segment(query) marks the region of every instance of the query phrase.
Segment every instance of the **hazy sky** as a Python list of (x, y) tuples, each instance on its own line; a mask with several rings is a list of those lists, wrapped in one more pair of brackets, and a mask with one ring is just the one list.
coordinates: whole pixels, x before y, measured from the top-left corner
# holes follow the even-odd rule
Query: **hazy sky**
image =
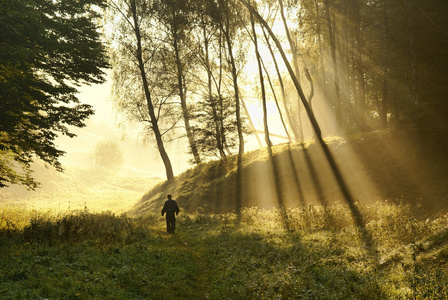
[[(102, 140), (110, 140), (118, 143), (124, 155), (124, 171), (131, 169), (135, 171), (147, 173), (144, 175), (165, 177), (165, 170), (163, 164), (159, 158), (158, 151), (154, 145), (150, 144), (145, 145), (141, 134), (142, 130), (138, 127), (122, 129), (117, 126), (117, 117), (116, 113), (113, 109), (110, 99), (110, 90), (111, 86), (110, 82), (100, 85), (84, 86), (80, 89), (81, 93), (78, 96), (81, 102), (94, 106), (95, 113), (86, 123), (87, 126), (83, 128), (77, 128), (73, 127), (71, 131), (78, 135), (72, 139), (64, 136), (58, 138), (57, 143), (61, 150), (68, 152), (61, 161), (65, 167), (74, 166), (85, 168), (92, 166), (89, 157), (89, 153), (93, 151), (95, 145)], [(173, 166), (176, 174), (185, 170), (189, 166), (186, 162), (188, 159), (183, 148), (178, 143), (174, 142), (167, 146)]]

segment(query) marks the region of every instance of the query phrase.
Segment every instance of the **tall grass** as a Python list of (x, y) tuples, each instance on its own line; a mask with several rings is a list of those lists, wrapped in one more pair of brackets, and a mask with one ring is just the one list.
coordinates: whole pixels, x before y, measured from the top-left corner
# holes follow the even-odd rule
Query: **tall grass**
[(434, 220), (418, 220), (412, 217), (408, 206), (381, 202), (374, 205), (360, 207), (366, 221), (366, 230), (371, 237), (373, 249), (366, 249), (346, 207), (342, 203), (326, 207), (317, 205), (281, 210), (243, 209), (240, 220), (235, 214), (208, 214), (200, 209), (194, 214), (179, 214), (177, 230), (175, 236), (165, 234), (163, 217), (153, 214), (138, 218), (108, 213), (91, 213), (85, 210), (56, 215), (4, 209), (0, 212), (0, 293), (3, 299), (257, 299), (446, 299), (448, 280), (448, 216), (440, 216)]

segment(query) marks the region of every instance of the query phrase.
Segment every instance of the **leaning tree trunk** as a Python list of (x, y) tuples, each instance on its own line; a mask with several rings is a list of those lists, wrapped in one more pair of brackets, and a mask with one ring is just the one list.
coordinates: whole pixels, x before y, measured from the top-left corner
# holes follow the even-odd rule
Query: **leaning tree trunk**
[(264, 64), (262, 59), (261, 62), (263, 65), (263, 69), (265, 73), (272, 92), (273, 96), (279, 115), (282, 125), (287, 136), (288, 141), (289, 145), (292, 141), (286, 125), (284, 119), (283, 114), (280, 107), (274, 87), (270, 78), (268, 70), (267, 70), (265, 65)]
[(266, 97), (262, 66), (261, 62), (261, 58), (259, 53), (258, 48), (257, 36), (255, 28), (255, 23), (253, 18), (253, 14), (251, 12), (250, 16), (252, 28), (253, 36), (253, 41), (255, 49), (260, 82), (261, 92), (262, 97), (263, 117), (265, 140), (267, 146), (269, 158), (273, 170), (274, 178), (274, 182), (277, 199), (279, 206), (281, 210), (281, 214), (285, 228), (289, 228), (289, 223), (287, 217), (283, 196), (281, 189), (280, 174), (277, 161), (273, 154), (272, 149), (272, 145), (270, 140), (268, 124), (267, 117), (267, 112)]
[[(300, 74), (298, 62), (297, 51), (298, 51), (296, 45), (293, 41), (290, 32), (289, 28), (287, 24), (287, 20), (285, 15), (284, 12), (283, 0), (279, 0), (281, 17), (283, 22), (283, 24), (288, 42), (292, 55), (293, 66), (296, 77), (300, 84)], [(303, 142), (303, 126), (301, 118), (301, 110), (300, 99), (298, 99), (298, 114), (300, 133), (300, 137)], [(293, 126), (295, 126), (295, 123), (293, 123)]]
[(151, 100), (151, 96), (148, 85), (144, 64), (142, 54), (142, 48), (141, 37), (136, 9), (135, 0), (131, 2), (131, 6), (133, 17), (134, 27), (134, 31), (137, 41), (137, 48), (136, 57), (138, 61), (138, 66), (141, 74), (141, 78), (143, 86), (147, 104), (148, 110), (150, 116), (150, 120), (152, 127), (157, 143), (158, 150), (163, 162), (165, 166), (166, 174), (168, 180), (170, 181), (174, 179), (174, 175), (171, 163), (168, 155), (165, 149), (160, 130), (158, 124), (158, 120), (156, 117), (153, 105)]
[[(266, 43), (270, 52), (276, 71), (280, 86), (281, 90), (282, 99), (282, 103), (284, 108), (287, 121), (290, 129), (293, 133), (295, 140), (299, 140), (299, 134), (295, 127), (294, 126), (289, 109), (287, 104), (284, 84), (282, 78), (274, 52), (269, 41), (269, 39), (265, 32), (265, 28), (262, 28)], [(290, 133), (287, 133), (288, 137), (290, 137)]]
[(266, 97), (264, 81), (263, 74), (263, 70), (261, 64), (261, 60), (258, 49), (257, 34), (256, 36), (255, 26), (253, 18), (253, 14), (250, 15), (253, 37), (254, 48), (255, 46), (256, 57), (259, 74), (261, 93), (262, 98), (263, 118), (263, 123), (265, 139), (265, 142), (268, 148), (269, 153), (272, 154), (272, 150), (271, 148), (272, 144), (270, 140), (269, 133), (268, 122)]

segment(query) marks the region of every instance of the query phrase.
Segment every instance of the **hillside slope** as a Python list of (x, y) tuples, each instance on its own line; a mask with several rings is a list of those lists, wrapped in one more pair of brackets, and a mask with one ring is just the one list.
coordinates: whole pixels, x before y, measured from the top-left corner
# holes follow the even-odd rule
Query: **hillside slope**
[[(235, 156), (229, 157), (228, 162), (214, 161), (201, 164), (176, 177), (174, 181), (161, 183), (146, 193), (130, 212), (131, 215), (142, 215), (148, 212), (160, 211), (167, 194), (172, 194), (183, 210), (192, 212), (202, 210), (212, 213), (221, 213), (234, 211), (239, 207), (247, 207), (256, 206), (262, 208), (278, 207), (281, 202), (288, 208), (317, 203), (325, 204), (343, 200), (337, 184), (320, 147), (314, 143), (306, 146), (295, 144), (290, 146), (286, 145), (278, 145), (273, 148), (274, 160), (270, 162), (266, 148), (246, 153), (243, 158), (243, 168), (241, 176), (242, 196), (241, 203), (236, 203), (236, 178), (237, 164)], [(424, 208), (426, 215), (448, 207), (448, 165), (443, 151), (422, 149), (415, 140), (415, 136), (401, 132), (373, 132), (368, 134), (353, 136), (345, 140), (338, 138), (326, 140), (340, 168), (346, 182), (354, 198), (361, 203), (367, 204), (382, 200), (412, 203), (415, 207)]]

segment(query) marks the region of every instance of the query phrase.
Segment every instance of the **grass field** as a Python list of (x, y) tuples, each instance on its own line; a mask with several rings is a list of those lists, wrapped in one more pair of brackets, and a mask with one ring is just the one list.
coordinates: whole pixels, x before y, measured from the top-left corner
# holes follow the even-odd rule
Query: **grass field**
[[(175, 236), (164, 233), (164, 219), (152, 213), (138, 219), (111, 213), (92, 213), (83, 210), (55, 214), (3, 208), (0, 213), (0, 293), (2, 299), (448, 299), (448, 216), (439, 215), (435, 220), (417, 220), (412, 217), (407, 206), (380, 202), (374, 205), (360, 207), (367, 223), (363, 231), (355, 227), (345, 206), (338, 204), (328, 208), (316, 205), (287, 210), (285, 215), (278, 210), (245, 209), (239, 218), (233, 214), (179, 214)], [(365, 240), (366, 235), (371, 240), (369, 245)]]

